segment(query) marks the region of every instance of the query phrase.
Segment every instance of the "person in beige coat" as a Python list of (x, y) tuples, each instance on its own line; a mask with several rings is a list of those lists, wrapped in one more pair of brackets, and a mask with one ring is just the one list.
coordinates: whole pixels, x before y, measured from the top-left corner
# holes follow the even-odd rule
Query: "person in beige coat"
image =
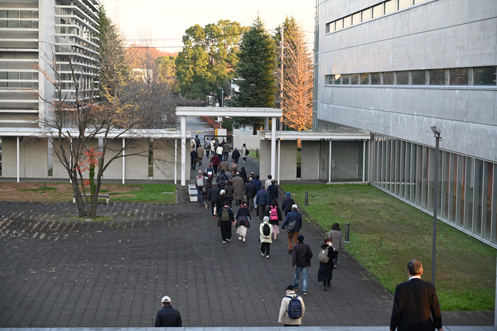
[(199, 166), (202, 166), (202, 159), (204, 155), (204, 150), (202, 146), (200, 146), (197, 148), (198, 162)]
[[(269, 259), (270, 250), (270, 246), (272, 242), (272, 234), (273, 228), (271, 224), (269, 224), (269, 222), (270, 218), (268, 216), (264, 216), (263, 221), (260, 225), (260, 233), (261, 251), (261, 255), (266, 257), (266, 259)], [(268, 235), (264, 235), (264, 228), (265, 224), (269, 230), (269, 234)]]
[(286, 289), (286, 296), (282, 300), (279, 313), (278, 322), (279, 324), (283, 324), (285, 326), (296, 326), (301, 325), (305, 312), (305, 305), (303, 300), (301, 296), (298, 296), (298, 301), (299, 299), (301, 303), (302, 309), (301, 317), (297, 319), (293, 319), (289, 317), (287, 311), (289, 303), (292, 296), (292, 298), (296, 296), (295, 289), (294, 285), (289, 285)]
[(233, 177), (232, 181), (234, 186), (233, 199), (235, 200), (237, 207), (242, 202), (240, 201), (244, 199), (244, 182), (242, 177), (237, 173), (237, 175)]

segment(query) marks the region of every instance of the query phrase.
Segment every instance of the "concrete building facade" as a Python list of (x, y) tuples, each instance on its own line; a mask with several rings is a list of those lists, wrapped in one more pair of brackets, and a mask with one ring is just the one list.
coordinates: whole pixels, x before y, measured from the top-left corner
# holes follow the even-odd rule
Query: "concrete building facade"
[(438, 214), (443, 221), (497, 248), (497, 109), (497, 0), (318, 0), (316, 7), (316, 69), (314, 111), (314, 130), (325, 130), (338, 124), (370, 131), (368, 181), (373, 185), (429, 213), (433, 213), (435, 154), (435, 139), (429, 127), (436, 126), (442, 131), (439, 159), (439, 185)]
[(96, 43), (98, 12), (98, 0), (1, 0), (0, 6), (0, 127), (18, 128), (39, 126), (36, 122), (40, 116), (48, 115), (48, 108), (38, 95), (48, 100), (54, 97), (54, 87), (42, 72), (46, 73), (51, 79), (56, 79), (52, 69), (55, 65), (59, 75), (56, 80), (60, 82), (63, 95), (70, 101), (75, 98), (75, 84), (72, 79), (69, 59), (71, 59), (79, 88), (83, 93), (89, 94), (98, 88), (98, 82), (93, 80), (97, 71), (96, 62), (99, 47)]

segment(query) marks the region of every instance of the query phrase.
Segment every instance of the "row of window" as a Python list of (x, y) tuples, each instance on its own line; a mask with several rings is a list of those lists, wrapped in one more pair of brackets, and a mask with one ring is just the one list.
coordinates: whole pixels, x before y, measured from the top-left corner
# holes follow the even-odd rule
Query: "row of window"
[(415, 5), (428, 1), (429, 0), (388, 0), (374, 6), (365, 9), (348, 16), (339, 19), (326, 24), (326, 33), (338, 31), (344, 28), (374, 19), (393, 12), (407, 8), (407, 7)]
[(386, 72), (347, 74), (325, 75), (325, 84), (342, 85), (435, 85), (454, 85), (459, 86), (463, 85), (478, 86), (496, 86), (496, 80), (497, 66), (491, 66), (487, 67), (462, 68), (444, 69), (422, 70)]
[[(497, 175), (497, 164), (458, 154), (440, 151), (438, 161), (438, 190), (437, 208), (441, 217), (459, 228), (464, 229), (492, 244), (497, 245)], [(434, 188), (435, 180), (434, 176), (435, 164), (435, 150), (429, 147), (375, 134), (371, 148), (371, 182), (375, 185), (384, 189), (430, 212), (434, 210), (433, 199), (435, 192)]]

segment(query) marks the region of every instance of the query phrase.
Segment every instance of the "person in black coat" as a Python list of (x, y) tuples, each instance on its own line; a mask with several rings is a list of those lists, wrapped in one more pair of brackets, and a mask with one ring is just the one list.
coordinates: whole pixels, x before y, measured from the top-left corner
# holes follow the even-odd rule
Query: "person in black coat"
[(232, 158), (235, 162), (236, 163), (238, 164), (238, 161), (240, 157), (240, 153), (237, 149), (236, 146), (234, 150), (232, 153)]
[(161, 301), (162, 301), (162, 308), (157, 313), (154, 327), (182, 327), (182, 322), (181, 315), (178, 310), (172, 308), (171, 298), (167, 296), (164, 296)]
[(196, 151), (197, 150), (192, 150), (191, 153), (191, 170), (196, 170), (196, 164), (198, 160), (198, 155)]
[(320, 264), (318, 274), (318, 282), (323, 282), (323, 290), (326, 291), (328, 287), (331, 287), (332, 274), (334, 269), (334, 254), (335, 254), (331, 238), (325, 238), (322, 246), (321, 247), (320, 252), (326, 249), (327, 253), (328, 261), (324, 263), (320, 261)]
[[(220, 191), (218, 187), (217, 188), (217, 183), (213, 182), (212, 187), (209, 191), (208, 196), (208, 200), (210, 201), (211, 205), (211, 209), (212, 217), (215, 218), (217, 213), (220, 209), (221, 205), (220, 204), (219, 195), (220, 197)], [(215, 209), (216, 206), (216, 211)]]
[(434, 285), (421, 280), (421, 276), (423, 272), (422, 264), (419, 260), (413, 259), (408, 262), (407, 266), (407, 270), (409, 277), (409, 281), (397, 285), (395, 293), (390, 326), (390, 330), (393, 331), (398, 328), (399, 331), (433, 331), (436, 327), (439, 331), (443, 331), (440, 305)]
[(278, 188), (275, 183), (276, 183), (274, 179), (272, 179), (270, 184), (267, 189), (267, 192), (269, 196), (270, 201), (272, 201), (276, 199), (278, 199)]

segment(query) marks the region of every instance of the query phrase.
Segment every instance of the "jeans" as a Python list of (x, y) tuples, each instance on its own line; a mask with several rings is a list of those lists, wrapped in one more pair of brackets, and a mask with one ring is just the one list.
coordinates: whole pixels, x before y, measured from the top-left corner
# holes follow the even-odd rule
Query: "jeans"
[(220, 160), (221, 163), (223, 160), (223, 154), (217, 154)]
[(203, 204), (203, 198), (202, 191), (203, 187), (199, 187), (197, 188), (198, 200), (198, 204), (201, 205)]
[(295, 269), (295, 273), (294, 284), (295, 288), (298, 288), (299, 283), (300, 273), (302, 273), (302, 281), (303, 285), (302, 288), (303, 292), (307, 292), (307, 281), (308, 267), (300, 267), (296, 266)]

